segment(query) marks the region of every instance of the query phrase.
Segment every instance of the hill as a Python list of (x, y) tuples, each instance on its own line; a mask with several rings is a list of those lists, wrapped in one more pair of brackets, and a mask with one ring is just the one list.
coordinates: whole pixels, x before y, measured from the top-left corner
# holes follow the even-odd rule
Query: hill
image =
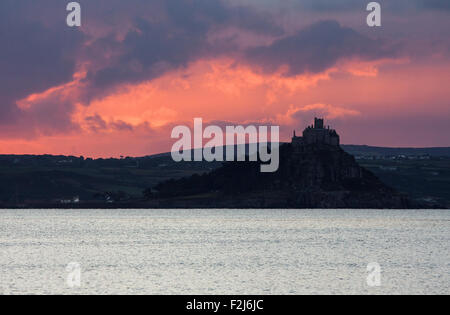
[(164, 204), (170, 207), (247, 208), (406, 208), (413, 206), (407, 197), (398, 193), (381, 182), (374, 174), (358, 165), (353, 157), (344, 151), (338, 146), (315, 144), (303, 146), (300, 153), (293, 144), (283, 144), (280, 149), (280, 169), (274, 173), (260, 173), (259, 162), (229, 162), (209, 173), (176, 180), (171, 180), (158, 184), (153, 192), (148, 191), (149, 205), (156, 207)]
[[(21, 207), (62, 207), (61, 202), (79, 197), (79, 204), (65, 204), (64, 207), (146, 207), (150, 205), (144, 201), (143, 192), (156, 187), (159, 183), (191, 176), (195, 174), (201, 175), (221, 167), (223, 163), (191, 162), (174, 163), (169, 153), (142, 157), (129, 157), (118, 159), (94, 159), (70, 156), (34, 155), (0, 155), (0, 208)], [(343, 149), (355, 155), (357, 163), (377, 176), (384, 184), (410, 196), (421, 207), (450, 207), (450, 157), (445, 155), (450, 149), (444, 148), (400, 149), (341, 145)], [(422, 152), (430, 156), (421, 156)]]

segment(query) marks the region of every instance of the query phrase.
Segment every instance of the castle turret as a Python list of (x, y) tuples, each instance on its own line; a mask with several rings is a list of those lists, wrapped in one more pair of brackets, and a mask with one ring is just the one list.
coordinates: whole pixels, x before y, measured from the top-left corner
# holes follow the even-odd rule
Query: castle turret
[(324, 129), (324, 119), (315, 118), (314, 125), (314, 129)]
[(324, 118), (314, 118), (314, 126), (308, 126), (303, 132), (303, 137), (297, 137), (294, 130), (294, 136), (291, 142), (296, 146), (302, 146), (312, 144), (322, 144), (336, 146), (340, 146), (340, 138), (336, 131), (328, 126), (328, 128), (324, 128)]

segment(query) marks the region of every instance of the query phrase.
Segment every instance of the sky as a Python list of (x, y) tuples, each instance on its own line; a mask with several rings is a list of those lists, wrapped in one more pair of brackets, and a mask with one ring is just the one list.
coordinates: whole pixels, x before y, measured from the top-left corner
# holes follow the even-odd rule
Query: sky
[(398, 147), (450, 146), (450, 0), (413, 0), (379, 1), (382, 8), (382, 27), (368, 27), (366, 21), (368, 0), (98, 0), (80, 0), (83, 26), (72, 28), (66, 25), (68, 0), (1, 0), (0, 5), (0, 154), (58, 154), (94, 157), (140, 156), (170, 151), (175, 140), (170, 137), (175, 125), (192, 125), (195, 117), (203, 118), (204, 125), (280, 125), (281, 141), (289, 141), (294, 129), (299, 133), (318, 115), (340, 133), (342, 143)]

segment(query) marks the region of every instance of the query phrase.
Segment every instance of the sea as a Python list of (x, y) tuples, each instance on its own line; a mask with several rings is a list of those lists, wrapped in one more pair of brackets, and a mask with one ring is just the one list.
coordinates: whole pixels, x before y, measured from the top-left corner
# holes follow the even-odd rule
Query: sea
[(269, 295), (340, 294), (450, 294), (450, 210), (238, 210), (213, 209), (209, 210), (26, 210), (15, 210), (0, 210), (0, 294), (136, 294), (167, 295), (184, 294), (190, 295), (219, 294)]

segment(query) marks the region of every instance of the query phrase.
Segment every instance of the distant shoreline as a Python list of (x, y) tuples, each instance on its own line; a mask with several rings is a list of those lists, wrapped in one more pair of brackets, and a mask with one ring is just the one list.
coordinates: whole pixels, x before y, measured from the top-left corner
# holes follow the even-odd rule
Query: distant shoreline
[[(450, 146), (413, 147), (408, 146), (406, 147), (395, 147), (377, 146), (367, 145), (345, 144), (341, 144), (341, 147), (347, 152), (354, 155), (356, 152), (369, 154), (374, 152), (378, 155), (394, 154), (427, 154), (436, 157), (450, 157)], [(13, 153), (9, 154), (0, 154), (0, 158), (5, 157), (43, 157), (47, 156), (52, 157), (78, 157), (77, 155), (67, 154), (40, 154), (26, 153), (22, 154), (18, 153)], [(127, 157), (132, 159), (151, 158), (166, 157), (171, 155), (170, 151), (142, 156), (133, 156)], [(120, 157), (95, 157), (94, 160), (101, 159), (105, 160), (112, 159), (120, 159)], [(289, 143), (287, 142), (280, 142), (280, 144)], [(195, 149), (190, 151), (197, 150)]]
[(450, 210), (449, 208), (435, 207), (437, 208), (427, 207), (397, 208), (353, 208), (349, 207), (315, 208), (277, 207), (250, 207), (246, 208), (240, 207), (223, 207), (199, 205), (188, 206), (187, 207), (183, 201), (178, 202), (170, 201), (166, 202), (162, 201), (158, 201), (154, 202), (119, 203), (109, 204), (87, 203), (82, 203), (75, 205), (62, 205), (49, 203), (45, 204), (30, 204), (15, 206), (0, 205), (0, 210), (33, 210), (37, 209), (48, 210), (54, 209), (55, 210), (133, 210), (137, 209), (148, 210), (152, 209), (157, 210), (173, 209), (188, 210), (202, 209), (207, 210), (215, 209), (220, 210), (231, 210), (235, 209), (250, 210), (321, 210), (327, 210), (331, 209), (342, 210), (418, 210)]
[[(229, 202), (198, 196), (194, 193), (190, 196), (181, 196), (176, 194), (167, 200), (165, 196), (154, 196), (148, 200), (144, 193), (147, 188), (153, 189), (158, 183), (171, 179), (188, 178), (195, 174), (201, 175), (217, 169), (223, 163), (190, 162), (176, 163), (172, 161), (169, 153), (139, 158), (126, 157), (119, 159), (92, 159), (80, 157), (41, 155), (0, 155), (0, 172), (4, 180), (0, 188), (0, 209), (216, 209), (234, 209), (238, 208), (253, 209), (273, 208), (282, 209), (312, 209), (307, 204), (301, 205), (306, 207), (292, 207), (279, 203), (269, 205), (253, 204), (237, 204), (233, 199)], [(365, 145), (343, 145), (342, 149), (355, 157), (358, 164), (376, 174), (384, 183), (402, 193), (409, 194), (414, 202), (407, 208), (426, 209), (448, 209), (450, 205), (450, 147), (432, 148), (395, 148), (373, 147)], [(341, 206), (340, 209), (361, 208), (354, 204), (355, 207)], [(387, 209), (382, 204), (372, 209)], [(337, 207), (313, 208), (316, 209), (329, 209)], [(267, 194), (263, 193), (265, 199)]]

